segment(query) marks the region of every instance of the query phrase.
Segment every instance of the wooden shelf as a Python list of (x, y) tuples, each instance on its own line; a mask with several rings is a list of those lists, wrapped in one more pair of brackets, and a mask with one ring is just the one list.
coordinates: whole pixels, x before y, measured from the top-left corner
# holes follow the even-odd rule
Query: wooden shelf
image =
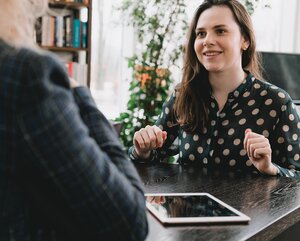
[(62, 2), (57, 2), (49, 1), (49, 6), (52, 7), (72, 8), (77, 9), (84, 7), (90, 8), (90, 4), (68, 2), (60, 1)]
[(46, 49), (51, 51), (62, 52), (72, 52), (85, 51), (89, 51), (89, 49), (87, 48), (79, 48), (67, 47), (63, 47), (47, 46), (40, 46), (41, 48)]

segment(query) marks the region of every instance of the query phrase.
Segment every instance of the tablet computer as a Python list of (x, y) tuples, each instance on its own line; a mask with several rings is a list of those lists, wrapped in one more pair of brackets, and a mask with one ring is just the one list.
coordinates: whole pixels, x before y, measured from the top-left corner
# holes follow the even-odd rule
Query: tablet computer
[(146, 198), (146, 204), (147, 208), (160, 222), (168, 224), (193, 223), (206, 223), (249, 222), (250, 218), (244, 214), (208, 193), (158, 193), (152, 194), (145, 194)]

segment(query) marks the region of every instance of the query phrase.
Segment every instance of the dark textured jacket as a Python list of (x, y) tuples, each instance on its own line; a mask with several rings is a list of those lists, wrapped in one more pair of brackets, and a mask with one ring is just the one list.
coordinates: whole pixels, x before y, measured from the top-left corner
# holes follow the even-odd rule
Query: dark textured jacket
[(124, 152), (117, 136), (109, 122), (97, 108), (87, 88), (81, 87), (71, 90), (68, 78), (64, 70), (55, 58), (47, 54), (37, 53), (28, 49), (14, 49), (0, 40), (0, 240), (28, 241), (69, 240), (75, 241), (104, 240), (144, 240), (148, 231), (144, 197), (142, 187), (136, 171)]

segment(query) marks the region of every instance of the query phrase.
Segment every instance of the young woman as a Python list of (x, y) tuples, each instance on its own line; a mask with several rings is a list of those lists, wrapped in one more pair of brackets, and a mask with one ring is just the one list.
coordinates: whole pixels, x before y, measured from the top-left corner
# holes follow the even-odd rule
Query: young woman
[(251, 18), (242, 4), (235, 0), (206, 0), (198, 8), (190, 26), (186, 48), (184, 69), (182, 81), (170, 98), (163, 106), (162, 112), (155, 126), (147, 126), (134, 134), (134, 146), (128, 151), (132, 160), (161, 160), (171, 155), (179, 154), (179, 162), (183, 164), (196, 164), (211, 168), (232, 169), (239, 169), (251, 171), (257, 170), (263, 174), (293, 177), (300, 177), (300, 127), (299, 118), (291, 99), (285, 91), (262, 80), (260, 68), (259, 57), (256, 51), (256, 45)]
[[(115, 240), (144, 240), (148, 230), (144, 196), (139, 177), (119, 142), (118, 138), (108, 121), (97, 108), (87, 88), (79, 87), (71, 89), (69, 79), (62, 65), (52, 56), (38, 49), (33, 42), (34, 25), (36, 18), (45, 11), (49, 0), (0, 0), (0, 196), (0, 240), (31, 241), (52, 241)], [(76, 86), (75, 82), (71, 85)]]

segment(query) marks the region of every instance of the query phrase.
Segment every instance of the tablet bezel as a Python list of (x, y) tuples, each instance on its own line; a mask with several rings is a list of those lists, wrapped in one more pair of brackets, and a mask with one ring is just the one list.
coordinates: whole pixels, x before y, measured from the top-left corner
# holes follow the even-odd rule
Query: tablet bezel
[(230, 216), (208, 217), (179, 217), (181, 218), (175, 217), (165, 217), (153, 207), (153, 205), (146, 200), (146, 206), (147, 208), (160, 222), (165, 223), (171, 224), (190, 223), (248, 223), (251, 219), (251, 218), (229, 205), (212, 195), (208, 193), (203, 192), (201, 193), (149, 193), (145, 194), (145, 197), (150, 196), (203, 196), (205, 195), (210, 198), (217, 202), (237, 215), (238, 216)]

